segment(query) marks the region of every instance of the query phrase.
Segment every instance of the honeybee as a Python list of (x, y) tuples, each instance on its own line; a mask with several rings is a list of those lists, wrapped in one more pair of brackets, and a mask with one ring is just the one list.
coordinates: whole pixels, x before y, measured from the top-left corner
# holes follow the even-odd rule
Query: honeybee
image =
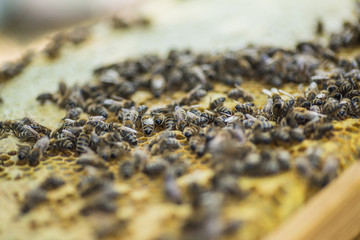
[(158, 126), (162, 126), (165, 120), (165, 115), (162, 113), (156, 113), (153, 118), (156, 125)]
[(118, 158), (119, 156), (123, 156), (130, 152), (131, 149), (129, 143), (127, 142), (117, 142), (112, 145), (111, 150), (110, 157), (114, 159)]
[(148, 162), (144, 165), (143, 172), (148, 175), (152, 177), (155, 176), (159, 175), (165, 172), (165, 171), (168, 166), (167, 162), (161, 159), (157, 159), (150, 162)]
[(25, 194), (24, 202), (23, 202), (20, 210), (22, 214), (25, 214), (29, 212), (36, 207), (47, 200), (46, 195), (46, 191), (40, 188), (36, 188), (36, 189), (30, 191)]
[(130, 178), (134, 173), (135, 169), (134, 163), (130, 161), (126, 161), (124, 162), (120, 165), (119, 172), (120, 176), (121, 176), (126, 179)]
[(40, 188), (46, 191), (54, 190), (64, 185), (65, 183), (65, 181), (61, 178), (53, 176), (49, 176), (43, 181), (39, 187)]
[(211, 101), (209, 108), (212, 110), (214, 110), (219, 107), (223, 106), (224, 103), (226, 99), (225, 97), (221, 97), (217, 98), (215, 100)]
[(82, 153), (87, 151), (85, 150), (89, 147), (90, 141), (91, 136), (90, 138), (91, 133), (93, 130), (93, 126), (86, 124), (83, 128), (77, 139), (76, 144), (76, 152), (78, 153)]
[(305, 96), (308, 101), (313, 101), (316, 97), (318, 93), (318, 87), (316, 83), (315, 82), (311, 82), (305, 93)]
[(50, 136), (51, 131), (52, 130), (48, 128), (35, 121), (33, 118), (28, 115), (29, 116), (24, 117), (22, 121), (23, 121), (24, 124), (26, 124), (39, 133), (41, 133), (47, 136)]
[(156, 98), (159, 98), (163, 92), (164, 92), (166, 83), (165, 79), (162, 75), (158, 74), (157, 74), (153, 76), (150, 81), (150, 85), (151, 91)]
[(199, 127), (195, 125), (188, 125), (190, 126), (186, 126), (183, 131), (183, 135), (187, 138), (189, 139), (190, 138), (199, 132)]
[(28, 125), (24, 124), (20, 121), (13, 121), (7, 120), (9, 121), (4, 121), (2, 122), (3, 128), (6, 132), (9, 129), (11, 129), (16, 137), (20, 139), (31, 140), (35, 140), (40, 138), (40, 136), (38, 132), (37, 132), (32, 128)]
[(345, 80), (343, 80), (341, 85), (340, 86), (339, 91), (340, 89), (341, 94), (345, 95), (352, 90), (353, 90), (353, 86), (349, 81)]
[(136, 109), (137, 111), (139, 116), (141, 117), (147, 112), (148, 108), (146, 105), (141, 105)]
[(165, 117), (165, 129), (170, 130), (172, 130), (174, 128), (175, 124), (175, 119), (173, 114), (166, 114)]
[(181, 107), (177, 106), (175, 106), (174, 113), (175, 120), (178, 122), (185, 121), (187, 116), (187, 114), (185, 110)]
[(279, 92), (276, 88), (272, 88), (271, 91), (264, 89), (263, 88), (263, 93), (264, 93), (270, 97), (273, 101), (272, 111), (273, 115), (278, 116), (280, 116), (282, 113), (282, 109), (284, 105), (284, 102), (281, 97)]
[(196, 152), (197, 156), (201, 157), (202, 156), (205, 154), (206, 148), (205, 139), (204, 139), (199, 135), (195, 135), (190, 138), (189, 143), (190, 149), (195, 152)]
[(236, 100), (240, 98), (243, 98), (245, 94), (245, 92), (241, 87), (237, 87), (232, 89), (227, 93), (227, 95), (228, 97), (233, 99)]
[(97, 145), (96, 151), (98, 155), (99, 156), (104, 159), (104, 160), (109, 161), (111, 157), (111, 146), (109, 144), (103, 143), (101, 143)]
[(79, 158), (76, 162), (76, 164), (83, 166), (92, 166), (96, 168), (106, 169), (106, 164), (102, 158), (101, 158), (97, 155), (90, 149), (88, 148), (84, 148), (84, 152), (81, 154)]
[(139, 114), (135, 109), (135, 107), (130, 108), (132, 109), (123, 109), (123, 125), (130, 128), (135, 128), (135, 123), (138, 118)]
[(253, 109), (250, 105), (246, 104), (243, 104), (236, 101), (233, 101), (237, 103), (236, 107), (235, 105), (235, 110), (238, 112), (240, 112), (244, 114), (253, 114), (254, 110)]
[(209, 124), (213, 122), (214, 122), (215, 118), (216, 118), (216, 114), (215, 113), (211, 111), (205, 110), (205, 112), (201, 114), (201, 117), (205, 118), (206, 120), (207, 118), (207, 123)]
[(122, 126), (120, 129), (120, 133), (125, 140), (126, 141), (131, 145), (134, 146), (136, 146), (138, 141), (136, 135), (137, 131), (133, 129), (128, 127)]
[(68, 138), (59, 138), (55, 139), (51, 139), (50, 141), (50, 145), (54, 146), (54, 144), (57, 148), (64, 149), (73, 149), (75, 146), (74, 142)]
[(47, 149), (49, 145), (49, 138), (46, 136), (43, 137), (37, 141), (31, 150), (28, 156), (29, 165), (32, 166), (34, 166), (38, 164), (43, 155)]
[(141, 120), (142, 120), (142, 128), (145, 135), (150, 135), (154, 129), (154, 121), (153, 117), (152, 117), (149, 115), (144, 115)]
[(183, 104), (189, 105), (199, 101), (202, 100), (200, 99), (207, 95), (207, 91), (203, 89), (201, 89), (201, 85), (199, 85), (199, 86), (191, 90), (187, 95), (187, 96), (182, 99), (181, 102)]
[(175, 176), (174, 172), (170, 170), (165, 173), (164, 186), (164, 192), (168, 199), (172, 202), (176, 204), (181, 204), (182, 202), (182, 194), (180, 189), (175, 180)]
[(36, 99), (36, 100), (40, 102), (40, 105), (44, 105), (46, 101), (55, 102), (55, 100), (53, 94), (49, 93), (43, 93), (39, 95), (38, 95)]
[(29, 145), (18, 145), (18, 157), (19, 161), (21, 161), (25, 160), (28, 156), (30, 152), (31, 148)]
[(67, 111), (66, 118), (75, 120), (79, 119), (79, 117), (83, 112), (82, 108), (78, 107), (76, 108), (72, 108)]
[(91, 104), (87, 107), (87, 112), (92, 115), (98, 116), (102, 116), (106, 119), (107, 118), (109, 114), (107, 109), (103, 106), (95, 103)]
[(230, 116), (232, 115), (232, 111), (228, 108), (224, 106), (221, 106), (215, 109), (215, 110), (218, 114), (223, 115)]

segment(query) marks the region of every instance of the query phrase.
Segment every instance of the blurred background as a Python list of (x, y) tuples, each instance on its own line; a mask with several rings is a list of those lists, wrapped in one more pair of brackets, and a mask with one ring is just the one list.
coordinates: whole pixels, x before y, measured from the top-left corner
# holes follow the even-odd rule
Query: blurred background
[(299, 1), (277, 0), (0, 0), (0, 61), (17, 57), (23, 49), (40, 45), (47, 33), (68, 27), (77, 23), (93, 21), (118, 14), (129, 15), (141, 13), (151, 17), (155, 25), (155, 33), (165, 34), (164, 39), (175, 47), (197, 47), (201, 49), (218, 48), (235, 48), (244, 46), (249, 43), (260, 44), (290, 46), (300, 40), (311, 40), (315, 34), (316, 24), (319, 20), (323, 23), (325, 33), (333, 32), (340, 29), (343, 21), (354, 21), (354, 0), (305, 0)]

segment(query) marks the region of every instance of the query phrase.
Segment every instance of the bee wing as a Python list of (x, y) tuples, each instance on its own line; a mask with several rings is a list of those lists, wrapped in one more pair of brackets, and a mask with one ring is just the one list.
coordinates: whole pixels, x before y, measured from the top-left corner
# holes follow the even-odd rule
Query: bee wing
[(241, 103), (235, 100), (233, 100), (235, 103), (240, 104), (241, 104)]
[(89, 120), (90, 121), (96, 122), (103, 121), (105, 120), (105, 117), (101, 116), (91, 116), (88, 118)]
[(72, 138), (76, 138), (76, 136), (71, 132), (65, 129), (63, 129), (62, 132), (66, 134), (67, 135), (68, 135)]
[(227, 123), (232, 123), (237, 121), (239, 118), (240, 117), (235, 116), (231, 116), (229, 117), (223, 121)]
[(125, 131), (127, 131), (131, 132), (135, 134), (137, 133), (137, 131), (131, 128), (125, 126), (121, 126), (120, 128)]
[(294, 99), (294, 96), (291, 94), (280, 89), (279, 88), (279, 92), (291, 98), (292, 99)]
[(24, 128), (36, 136), (39, 137), (39, 133), (37, 132), (32, 128), (28, 125), (24, 125)]
[(271, 91), (267, 90), (268, 89), (263, 89), (262, 92), (270, 97), (272, 96), (272, 95)]

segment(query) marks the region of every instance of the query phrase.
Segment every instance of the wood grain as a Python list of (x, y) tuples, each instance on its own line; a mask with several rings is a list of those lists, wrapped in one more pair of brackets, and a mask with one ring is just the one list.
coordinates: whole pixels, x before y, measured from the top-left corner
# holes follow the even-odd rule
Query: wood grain
[(299, 209), (297, 213), (276, 230), (268, 235), (264, 240), (274, 240), (285, 239), (300, 240), (304, 239), (329, 240), (345, 240), (352, 239), (360, 233), (360, 192), (360, 163), (357, 162), (348, 169), (335, 181), (313, 198), (304, 207)]

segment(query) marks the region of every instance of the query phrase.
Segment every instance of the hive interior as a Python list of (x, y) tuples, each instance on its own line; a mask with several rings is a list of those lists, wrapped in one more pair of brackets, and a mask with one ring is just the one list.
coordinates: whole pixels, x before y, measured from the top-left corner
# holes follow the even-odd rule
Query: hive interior
[[(189, 148), (187, 139), (183, 136), (177, 137), (182, 147), (174, 152), (183, 154), (178, 161), (188, 163), (188, 168), (183, 175), (175, 179), (183, 194), (183, 203), (179, 205), (171, 202), (164, 194), (164, 174), (151, 178), (140, 170), (129, 179), (119, 176), (119, 165), (125, 160), (121, 158), (107, 162), (107, 170), (97, 170), (91, 167), (82, 167), (77, 164), (78, 155), (72, 152), (47, 152), (36, 167), (17, 165), (17, 139), (11, 135), (0, 140), (0, 152), (3, 165), (0, 169), (2, 199), (0, 204), (7, 207), (1, 217), (0, 233), (6, 238), (14, 238), (29, 235), (39, 238), (116, 238), (124, 236), (128, 239), (175, 239), (183, 237), (184, 224), (194, 210), (191, 206), (187, 190), (191, 182), (196, 182), (207, 191), (212, 188), (211, 180), (215, 172), (209, 154), (198, 158)], [(291, 169), (274, 175), (266, 176), (237, 176), (238, 187), (247, 195), (243, 197), (226, 197), (217, 220), (221, 223), (215, 223), (214, 228), (222, 228), (240, 225), (230, 235), (222, 234), (222, 239), (237, 239), (241, 237), (248, 239), (255, 239), (261, 237), (283, 221), (319, 189), (313, 186), (295, 171), (295, 158), (304, 154), (304, 150), (314, 147), (322, 149), (322, 162), (331, 156), (339, 160), (339, 173), (356, 159), (359, 153), (356, 144), (359, 139), (359, 124), (357, 119), (347, 119), (343, 121), (333, 121), (334, 131), (319, 140), (307, 139), (301, 143), (281, 146), (274, 144), (266, 146), (260, 144), (256, 148), (273, 150), (286, 149), (291, 153)], [(94, 212), (85, 216), (80, 214), (81, 209), (97, 196), (81, 197), (77, 185), (81, 181), (81, 177), (91, 175), (101, 176), (104, 172), (113, 174), (114, 178), (112, 182), (113, 188), (119, 195), (114, 201), (117, 209), (109, 213)], [(58, 189), (47, 192), (47, 200), (26, 214), (21, 214), (20, 209), (25, 200), (25, 194), (36, 188), (49, 176), (54, 174), (64, 180), (65, 184)], [(185, 93), (180, 91), (174, 94), (164, 93), (157, 99), (150, 92), (140, 91), (130, 97), (137, 105), (144, 104), (150, 106), (167, 104), (183, 97)], [(241, 88), (254, 95), (254, 103), (261, 107), (267, 100), (267, 96), (261, 92), (263, 88), (270, 89), (272, 85), (267, 85), (257, 79), (244, 78)], [(225, 95), (227, 91), (235, 87), (216, 82), (213, 89), (198, 103), (202, 109), (208, 108), (210, 100)], [(138, 147), (144, 149), (152, 138), (156, 138), (157, 128), (149, 138), (144, 136), (139, 128)], [(43, 109), (54, 108), (53, 118), (59, 120), (64, 117), (64, 113), (49, 102)], [(297, 85), (289, 82), (279, 88), (295, 95)], [(357, 52), (352, 50), (350, 55), (346, 50), (337, 54), (351, 60)], [(236, 104), (227, 98), (225, 105), (233, 109)], [(223, 198), (226, 194), (215, 192), (211, 197)], [(15, 230), (21, 228), (21, 232)]]

